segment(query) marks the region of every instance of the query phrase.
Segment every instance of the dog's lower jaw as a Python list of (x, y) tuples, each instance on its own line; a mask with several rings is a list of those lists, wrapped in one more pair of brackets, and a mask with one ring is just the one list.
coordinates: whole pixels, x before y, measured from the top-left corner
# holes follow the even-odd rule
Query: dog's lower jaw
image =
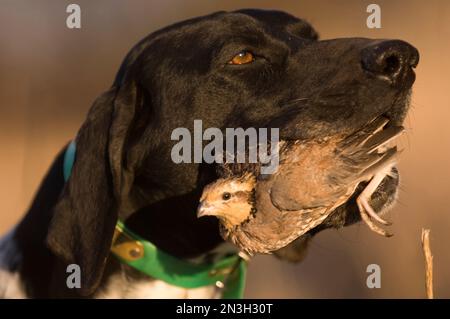
[[(336, 208), (334, 212), (329, 215), (327, 219), (321, 224), (308, 232), (308, 234), (312, 235), (325, 229), (332, 228), (339, 229), (356, 223), (361, 221), (360, 213), (356, 201), (356, 199), (365, 187), (365, 184), (360, 184), (356, 189), (354, 193), (346, 203)], [(399, 174), (397, 169), (395, 166), (392, 170), (393, 174), (385, 177), (373, 195), (370, 201), (370, 204), (377, 213), (378, 215), (382, 216), (394, 206), (398, 196)]]

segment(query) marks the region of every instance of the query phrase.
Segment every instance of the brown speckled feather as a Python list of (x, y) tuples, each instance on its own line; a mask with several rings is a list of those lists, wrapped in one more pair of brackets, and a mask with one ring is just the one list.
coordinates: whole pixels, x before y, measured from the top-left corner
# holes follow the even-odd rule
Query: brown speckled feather
[[(335, 208), (347, 201), (360, 182), (369, 180), (376, 172), (394, 162), (397, 154), (396, 148), (385, 148), (385, 144), (398, 135), (402, 128), (398, 127), (382, 129), (388, 120), (380, 118), (367, 125), (364, 129), (346, 138), (335, 137), (319, 142), (302, 143), (298, 142), (281, 145), (280, 162), (279, 170), (274, 175), (259, 176), (256, 186), (256, 205), (257, 213), (235, 229), (229, 230), (222, 228), (222, 235), (230, 240), (247, 253), (268, 253), (283, 247), (313, 228), (321, 224)], [(383, 148), (383, 152), (378, 152)]]

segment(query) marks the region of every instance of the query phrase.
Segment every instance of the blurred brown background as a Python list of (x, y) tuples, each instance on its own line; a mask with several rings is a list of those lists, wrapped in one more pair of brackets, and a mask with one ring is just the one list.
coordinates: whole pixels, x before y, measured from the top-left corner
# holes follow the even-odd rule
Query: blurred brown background
[[(403, 176), (399, 203), (388, 217), (394, 222), (394, 238), (386, 239), (373, 233), (364, 225), (356, 225), (340, 231), (331, 230), (323, 232), (316, 237), (305, 261), (297, 266), (283, 263), (270, 256), (257, 257), (250, 266), (246, 297), (321, 298), (325, 297), (350, 298), (420, 298), (425, 297), (423, 261), (420, 245), (421, 227), (430, 227), (435, 266), (435, 296), (450, 298), (450, 208), (448, 202), (450, 198), (450, 38), (450, 2), (445, 0), (423, 1), (376, 1), (382, 8), (382, 29), (366, 28), (366, 7), (372, 1), (260, 1), (165, 0), (157, 1), (79, 0), (75, 1), (13, 0), (0, 0), (0, 233), (5, 232), (21, 218), (50, 163), (63, 144), (74, 136), (94, 98), (109, 87), (123, 57), (134, 44), (148, 33), (176, 21), (221, 10), (232, 10), (244, 7), (255, 7), (281, 9), (310, 21), (320, 33), (322, 39), (355, 36), (404, 39), (417, 47), (421, 54), (410, 115), (406, 123), (408, 133), (399, 144), (405, 149), (400, 167)], [(66, 6), (70, 3), (80, 4), (82, 12), (82, 30), (66, 29)], [(366, 284), (366, 266), (373, 263), (381, 265), (382, 280), (380, 289), (367, 289)]]

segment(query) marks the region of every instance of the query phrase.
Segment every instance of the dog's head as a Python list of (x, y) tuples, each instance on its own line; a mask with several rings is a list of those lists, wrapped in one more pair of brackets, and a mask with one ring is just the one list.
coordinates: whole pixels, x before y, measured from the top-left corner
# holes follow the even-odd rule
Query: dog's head
[[(320, 41), (316, 32), (308, 23), (283, 12), (255, 10), (242, 10), (231, 13), (221, 12), (175, 24), (152, 34), (136, 45), (125, 59), (112, 88), (96, 101), (77, 137), (77, 155), (71, 178), (66, 185), (55, 211), (48, 239), (50, 247), (67, 260), (79, 263), (84, 271), (83, 288), (85, 293), (90, 293), (99, 281), (110, 248), (113, 231), (118, 215), (124, 218), (149, 205), (188, 194), (194, 194), (182, 213), (195, 219), (195, 206), (203, 186), (216, 177), (214, 170), (195, 163), (177, 164), (171, 160), (171, 150), (175, 142), (171, 140), (172, 131), (181, 126), (192, 131), (194, 118), (203, 120), (203, 129), (215, 127), (223, 130), (228, 127), (279, 128), (281, 140), (312, 140), (340, 134), (351, 134), (375, 118), (385, 115), (394, 126), (402, 123), (408, 108), (408, 99), (414, 76), (413, 68), (418, 64), (418, 51), (404, 41), (351, 38)], [(359, 219), (354, 203), (350, 202), (338, 209), (334, 216), (313, 231), (352, 223)], [(391, 202), (397, 188), (397, 179), (391, 178), (384, 182), (373, 198), (376, 208), (380, 210)]]

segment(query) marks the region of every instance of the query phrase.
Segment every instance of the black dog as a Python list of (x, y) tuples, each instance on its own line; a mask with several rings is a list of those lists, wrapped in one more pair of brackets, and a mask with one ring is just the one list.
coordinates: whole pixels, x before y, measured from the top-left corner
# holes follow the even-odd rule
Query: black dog
[[(415, 76), (412, 69), (418, 64), (418, 51), (404, 41), (355, 38), (318, 41), (318, 35), (308, 23), (283, 12), (255, 10), (241, 10), (231, 13), (221, 12), (175, 24), (151, 34), (135, 46), (125, 59), (111, 88), (96, 100), (76, 138), (76, 158), (70, 178), (66, 183), (63, 178), (64, 149), (56, 159), (44, 180), (28, 213), (16, 228), (0, 242), (0, 296), (11, 297), (98, 296), (129, 297), (186, 297), (197, 296), (184, 289), (174, 289), (120, 264), (115, 258), (108, 258), (117, 219), (125, 220), (128, 227), (166, 252), (181, 259), (205, 257), (223, 242), (215, 219), (197, 220), (195, 211), (203, 187), (217, 177), (216, 166), (203, 164), (175, 164), (171, 159), (171, 133), (177, 126), (192, 129), (194, 119), (202, 119), (204, 128), (249, 127), (280, 128), (280, 138), (288, 140), (317, 139), (338, 134), (354, 132), (376, 117), (386, 116), (394, 126), (402, 123), (408, 109), (408, 98)], [(354, 201), (350, 200), (321, 225), (312, 230), (307, 236), (329, 227), (340, 227), (359, 221), (359, 216)], [(388, 177), (373, 198), (373, 206), (379, 211), (391, 203), (396, 193), (398, 179)], [(82, 270), (81, 289), (68, 289), (66, 285), (66, 266), (71, 263), (79, 264)], [(249, 58), (245, 63), (229, 63), (237, 56)], [(204, 290), (200, 297), (212, 296), (212, 290)]]

